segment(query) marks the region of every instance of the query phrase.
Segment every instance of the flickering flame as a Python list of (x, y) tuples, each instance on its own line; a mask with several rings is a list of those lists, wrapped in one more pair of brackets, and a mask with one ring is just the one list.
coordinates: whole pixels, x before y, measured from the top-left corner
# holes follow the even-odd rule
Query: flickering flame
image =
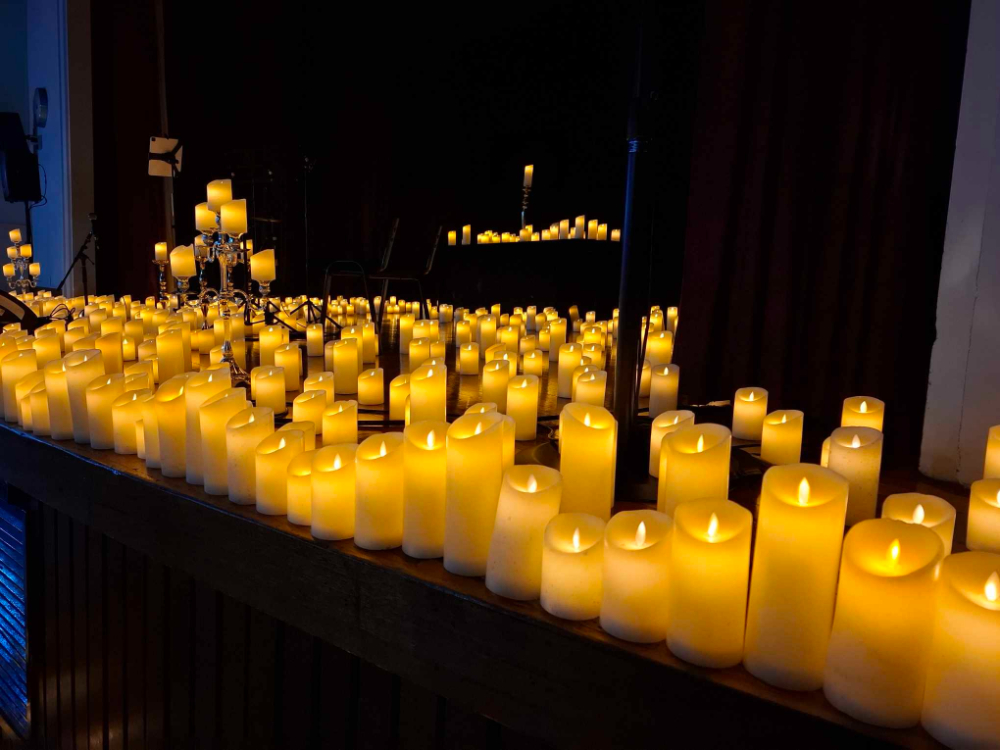
[(810, 486), (807, 479), (804, 476), (798, 487), (798, 503), (803, 506), (808, 505), (810, 496)]
[(851, 447), (856, 449), (861, 447), (861, 442), (859, 436), (855, 433), (852, 440)]
[(644, 522), (640, 522), (637, 528), (635, 536), (635, 543), (637, 547), (642, 547), (645, 545), (646, 535), (646, 528)]
[(209, 383), (213, 381), (214, 374), (210, 373), (207, 378), (206, 382), (210, 382)]
[(286, 438), (282, 437), (279, 442), (278, 447), (277, 445), (277, 450), (281, 450), (285, 448), (286, 446)]
[(482, 423), (478, 421), (474, 431), (474, 435), (478, 435), (481, 434), (482, 430)]
[(696, 452), (700, 453), (704, 451), (704, 434), (699, 435), (699, 436), (696, 448)]
[(534, 475), (529, 475), (527, 483), (527, 491), (533, 493), (537, 491), (537, 482)]
[(917, 524), (922, 524), (924, 520), (925, 516), (925, 511), (922, 504), (917, 504), (913, 512), (912, 523)]
[(255, 416), (252, 412), (247, 423), (249, 424), (254, 422), (255, 420)]
[(748, 401), (752, 401), (751, 402), (755, 400), (755, 395), (754, 391), (751, 390), (751, 391), (748, 397)]
[(996, 498), (996, 504), (999, 508), (1000, 506), (1000, 490), (998, 490)]
[(859, 409), (860, 413), (867, 413), (868, 408), (866, 399), (865, 401), (864, 399), (861, 404)]
[(522, 389), (528, 387), (528, 381), (525, 379), (520, 382), (520, 383), (517, 387)]
[(387, 454), (387, 450), (385, 441), (384, 440), (381, 442), (379, 456), (383, 457)]
[(679, 422), (679, 415), (675, 415), (672, 425), (677, 425)]
[(333, 466), (333, 470), (336, 471), (342, 467), (342, 463), (341, 458), (339, 454), (337, 454), (334, 461)]
[(578, 527), (574, 531), (572, 538), (572, 543), (574, 551), (580, 551), (580, 531)]
[(984, 593), (986, 598), (991, 602), (996, 602), (1000, 593), (1000, 576), (997, 571), (994, 571), (987, 581), (984, 587)]
[(718, 519), (716, 513), (713, 512), (710, 518), (707, 531), (707, 535), (710, 539), (714, 539), (717, 534), (719, 524)]
[(782, 414), (781, 423), (784, 424), (787, 422), (787, 416), (786, 414)]
[(588, 411), (585, 415), (584, 422), (585, 426), (591, 426), (591, 424), (590, 415)]
[(184, 387), (182, 386), (178, 391), (178, 396), (183, 395), (184, 391)]
[(896, 563), (898, 560), (900, 552), (900, 543), (898, 539), (894, 539), (889, 548), (887, 554), (887, 558), (890, 563)]
[(430, 430), (427, 435), (426, 442), (428, 448), (433, 448), (435, 444), (435, 430)]

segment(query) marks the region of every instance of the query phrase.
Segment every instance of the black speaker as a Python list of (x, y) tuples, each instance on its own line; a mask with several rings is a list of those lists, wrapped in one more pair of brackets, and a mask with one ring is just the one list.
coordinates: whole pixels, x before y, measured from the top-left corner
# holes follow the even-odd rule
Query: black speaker
[(4, 112), (0, 114), (0, 179), (5, 200), (9, 202), (38, 202), (42, 198), (40, 185), (37, 155), (31, 152), (28, 148), (20, 117), (17, 113)]

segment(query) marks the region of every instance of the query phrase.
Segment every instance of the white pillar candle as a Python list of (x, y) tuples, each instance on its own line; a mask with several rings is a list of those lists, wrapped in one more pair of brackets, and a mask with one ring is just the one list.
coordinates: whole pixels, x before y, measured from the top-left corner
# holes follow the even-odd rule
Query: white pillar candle
[(831, 436), (828, 466), (849, 481), (850, 487), (847, 515), (847, 525), (851, 526), (860, 521), (875, 517), (882, 454), (883, 438), (881, 432), (872, 428), (860, 427), (842, 427), (835, 429)]
[(779, 465), (799, 463), (801, 459), (801, 448), (804, 418), (804, 412), (796, 410), (779, 410), (767, 415), (763, 422), (760, 457), (764, 461), (773, 465)]
[(488, 556), (486, 575), (487, 588), (497, 594), (509, 598), (526, 601), (540, 597), (543, 542), (546, 526), (559, 512), (562, 489), (560, 471), (540, 465), (522, 465), (513, 467), (505, 473), (500, 492)]
[[(104, 374), (102, 353), (95, 349), (84, 349), (67, 354), (63, 359), (65, 366), (65, 387), (72, 416), (73, 439), (80, 444), (89, 443), (89, 426), (87, 416), (85, 393), (86, 386), (97, 377)], [(53, 437), (55, 438), (55, 425), (53, 425)]]
[(582, 375), (577, 379), (574, 390), (573, 400), (577, 402), (599, 406), (604, 406), (606, 396), (607, 372), (602, 370), (598, 370)]
[(572, 375), (574, 370), (580, 366), (583, 353), (583, 348), (581, 344), (569, 343), (560, 345), (558, 353), (558, 398), (572, 398)]
[(548, 347), (549, 361), (558, 363), (560, 355), (560, 350), (563, 345), (567, 343), (567, 321), (562, 318), (556, 318), (548, 322)]
[(507, 390), (510, 378), (510, 370), (507, 362), (502, 360), (493, 360), (488, 362), (483, 366), (481, 391), (483, 401), (496, 403), (499, 411), (506, 412)]
[(977, 552), (969, 552), (949, 556), (942, 562), (935, 606), (935, 612), (920, 723), (936, 739), (952, 748), (994, 747), (1000, 734), (1000, 680), (997, 675), (1000, 658), (1000, 640), (996, 637), (1000, 628), (1000, 555)]
[(114, 449), (115, 445), (112, 412), (114, 400), (124, 392), (124, 376), (119, 373), (108, 375), (100, 376), (91, 382), (85, 389), (85, 396), (88, 414), (88, 423), (90, 434), (90, 444), (92, 448), (102, 450)]
[(156, 392), (154, 399), (159, 437), (160, 469), (165, 477), (186, 477), (186, 406), (184, 394), (189, 374), (185, 373), (173, 377), (163, 383)]
[(356, 473), (355, 544), (363, 549), (378, 550), (395, 548), (402, 544), (403, 526), (403, 433), (391, 432), (371, 436), (359, 445), (356, 454)]
[(27, 398), (28, 394), (38, 385), (44, 385), (44, 369), (33, 371), (18, 380), (14, 387), (14, 404), (18, 411), (18, 422), (25, 430), (33, 431), (31, 415), (30, 402)]
[(401, 352), (408, 351), (409, 344), (412, 338), (412, 334), (415, 318), (414, 314), (405, 313), (399, 316), (399, 344)]
[(1000, 553), (1000, 478), (978, 480), (971, 485), (966, 544), (969, 549)]
[(662, 330), (648, 336), (647, 340), (646, 353), (645, 359), (649, 361), (653, 366), (671, 364), (673, 353), (673, 335), (670, 331)]
[(24, 377), (38, 370), (37, 353), (33, 348), (23, 349), (6, 355), (0, 364), (0, 380), (2, 384), (4, 417), (7, 422), (15, 424), (18, 420), (18, 410), (15, 398), (15, 385)]
[(431, 421), (446, 421), (447, 391), (447, 370), (442, 366), (425, 364), (411, 373), (409, 381), (410, 417), (410, 422)]
[(191, 360), (185, 349), (183, 332), (179, 330), (169, 330), (156, 336), (156, 355), (160, 382), (165, 382), (176, 375), (182, 374), (190, 368)]
[(261, 367), (273, 366), (276, 364), (274, 355), (277, 348), (288, 342), (288, 330), (284, 326), (276, 325), (264, 327), (259, 334), (259, 358)]
[(640, 376), (640, 397), (649, 397), (651, 392), (651, 377), (652, 365), (648, 359), (643, 361)]
[(769, 468), (764, 476), (759, 503), (744, 651), (744, 666), (755, 676), (767, 683), (789, 690), (809, 691), (821, 688), (834, 605), (848, 491), (847, 481), (830, 470), (810, 464), (796, 464)]
[(522, 359), (522, 371), (524, 375), (533, 375), (540, 378), (543, 373), (548, 359), (544, 352), (536, 349), (525, 353)]
[(297, 341), (280, 345), (275, 348), (273, 354), (274, 366), (282, 368), (284, 374), (286, 391), (294, 391), (299, 389), (301, 374), (301, 350)]
[(537, 435), (537, 418), (539, 391), (539, 380), (537, 376), (531, 375), (523, 375), (512, 378), (508, 381), (507, 399), (507, 414), (513, 418), (516, 425), (515, 440), (534, 440)]
[(617, 447), (617, 423), (611, 413), (602, 407), (570, 402), (560, 413), (559, 428), (560, 470), (563, 476), (563, 511), (589, 513), (605, 520), (609, 518), (614, 500), (614, 490)]
[(311, 476), (314, 457), (317, 451), (311, 450), (300, 453), (289, 462), (286, 474), (286, 490), (287, 516), (289, 523), (306, 526), (311, 526), (312, 518), (312, 483)]
[(122, 372), (123, 366), (123, 338), (121, 332), (113, 332), (98, 337), (95, 343), (95, 347), (102, 352), (106, 373), (118, 373)]
[(883, 502), (881, 517), (924, 526), (935, 532), (941, 538), (944, 556), (950, 555), (952, 551), (956, 512), (952, 505), (940, 497), (919, 493), (901, 493), (889, 495)]
[(189, 484), (198, 485), (203, 484), (203, 454), (199, 410), (206, 401), (218, 394), (231, 388), (231, 380), (230, 369), (204, 371), (192, 375), (188, 378), (185, 391), (186, 427), (187, 431), (185, 444), (186, 480)]
[(661, 364), (651, 367), (649, 403), (649, 416), (654, 419), (664, 412), (677, 410), (679, 383), (679, 366), (671, 364)]
[(430, 357), (430, 339), (422, 337), (418, 338), (411, 338), (407, 352), (409, 360), (409, 364), (411, 368), (417, 367)]
[(990, 428), (988, 432), (984, 464), (983, 478), (987, 479), (1000, 478), (1000, 424)]
[(868, 427), (879, 431), (883, 430), (885, 403), (873, 397), (858, 396), (845, 399), (843, 405), (841, 427), (853, 426)]
[[(156, 404), (155, 397), (144, 401), (142, 405), (142, 421), (136, 423), (137, 437), (136, 435), (137, 455), (139, 455), (141, 446), (147, 470), (160, 467), (159, 443), (159, 433), (156, 414)], [(139, 433), (140, 427), (142, 432), (141, 437)]]
[(291, 430), (296, 430), (302, 433), (303, 439), (303, 450), (308, 452), (316, 449), (316, 431), (312, 422), (299, 422), (291, 421), (279, 427), (276, 431)]
[(27, 397), (30, 403), (31, 416), (32, 424), (31, 428), (33, 433), (40, 436), (47, 436), (51, 435), (51, 428), (49, 412), (49, 403), (47, 390), (43, 382), (31, 389)]
[(503, 475), (503, 441), (504, 417), (497, 413), (463, 415), (449, 427), (447, 437), (447, 487), (444, 550), (444, 566), (449, 572), (469, 576), (485, 575), (489, 547)]
[(246, 390), (241, 387), (232, 387), (215, 394), (204, 401), (198, 411), (201, 434), (203, 480), (205, 493), (212, 495), (228, 495), (227, 423), (235, 416), (249, 407), (246, 397)]
[(257, 405), (270, 408), (277, 416), (286, 413), (287, 409), (285, 382), (285, 377), (283, 368), (271, 366), (267, 367), (254, 368), (257, 374), (254, 380), (255, 400)]
[(279, 430), (264, 438), (258, 445), (255, 451), (256, 510), (264, 515), (285, 515), (287, 511), (287, 474), (288, 466), (293, 459), (304, 451), (303, 434), (297, 430)]
[(405, 428), (403, 449), (404, 477), (403, 485), (404, 509), (402, 546), (405, 554), (420, 559), (443, 557), (447, 474), (447, 433), (449, 426), (445, 421), (428, 421), (411, 423)]
[(391, 380), (389, 386), (389, 420), (403, 420), (405, 415), (405, 403), (410, 393), (409, 374), (401, 374)]
[(476, 375), (479, 371), (479, 347), (474, 341), (460, 346), (459, 351), (459, 371), (461, 375)]
[(335, 400), (334, 379), (334, 373), (331, 371), (321, 371), (308, 376), (303, 380), (302, 389), (303, 392), (318, 390), (324, 391), (326, 395), (327, 403), (331, 403)]
[(333, 368), (335, 379), (335, 393), (340, 394), (352, 394), (357, 393), (359, 370), (357, 340), (353, 339), (341, 339), (330, 343), (333, 347)]
[(300, 394), (293, 399), (292, 408), (292, 418), (294, 422), (310, 422), (313, 426), (314, 432), (322, 434), (323, 424), (323, 415), (327, 408), (327, 393), (323, 390), (309, 390)]
[(652, 420), (651, 431), (649, 462), (649, 475), (655, 477), (659, 477), (660, 460), (661, 450), (663, 440), (667, 435), (694, 424), (695, 416), (693, 412), (685, 410), (665, 411)]
[(580, 513), (562, 513), (553, 517), (546, 527), (543, 543), (540, 598), (542, 607), (554, 616), (570, 620), (586, 620), (599, 617), (602, 595), (602, 572), (604, 556), (604, 521), (596, 516)]
[(311, 531), (313, 536), (320, 539), (335, 540), (349, 539), (354, 536), (355, 524), (356, 462), (355, 464), (356, 444), (338, 444), (324, 447), (317, 451), (314, 456), (311, 476), (312, 488)]
[(823, 679), (824, 694), (833, 705), (856, 719), (879, 726), (902, 728), (916, 725), (920, 717), (934, 618), (936, 585), (943, 549), (939, 536), (925, 527), (886, 519), (869, 519), (854, 526), (845, 537), (835, 613)]
[(41, 368), (50, 361), (58, 360), (62, 357), (61, 337), (56, 333), (37, 338), (32, 343), (32, 348), (36, 351), (37, 357), (38, 367)]
[(733, 423), (732, 435), (736, 438), (748, 440), (760, 440), (762, 436), (763, 422), (767, 412), (768, 392), (760, 387), (738, 388), (733, 401)]
[(631, 642), (654, 643), (665, 639), (668, 619), (667, 601), (672, 529), (672, 521), (669, 516), (652, 510), (620, 511), (607, 524), (605, 531), (602, 602), (600, 612), (600, 622), (602, 629), (614, 636)]
[(666, 635), (668, 648), (681, 659), (703, 667), (724, 668), (737, 665), (742, 661), (753, 518), (749, 511), (726, 499), (703, 499), (677, 506), (674, 519), (667, 607), (669, 614)]
[(274, 411), (266, 407), (250, 407), (231, 417), (226, 426), (227, 481), (230, 501), (242, 505), (252, 505), (256, 503), (256, 449), (262, 441), (274, 432)]
[(323, 413), (322, 420), (322, 429), (323, 445), (348, 444), (358, 442), (358, 402), (354, 400), (347, 400), (331, 403)]
[(323, 348), (324, 344), (323, 337), (323, 325), (318, 323), (308, 325), (306, 329), (307, 355), (310, 357), (319, 357), (323, 356)]
[(727, 428), (714, 424), (700, 424), (687, 427), (666, 435), (661, 442), (658, 494), (658, 510), (672, 516), (677, 506), (683, 503), (707, 497), (716, 498), (729, 498), (729, 476), (731, 452), (731, 435)]

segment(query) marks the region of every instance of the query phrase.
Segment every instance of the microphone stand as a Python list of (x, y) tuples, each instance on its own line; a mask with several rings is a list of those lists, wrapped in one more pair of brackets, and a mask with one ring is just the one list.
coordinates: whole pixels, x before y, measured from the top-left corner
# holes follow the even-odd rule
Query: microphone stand
[(84, 305), (88, 304), (88, 282), (87, 261), (94, 265), (93, 261), (86, 253), (91, 240), (93, 239), (95, 252), (99, 249), (99, 241), (92, 227), (80, 248), (66, 272), (64, 276), (55, 289), (61, 291), (65, 283), (69, 277), (77, 263), (81, 262), (81, 267), (84, 296)]

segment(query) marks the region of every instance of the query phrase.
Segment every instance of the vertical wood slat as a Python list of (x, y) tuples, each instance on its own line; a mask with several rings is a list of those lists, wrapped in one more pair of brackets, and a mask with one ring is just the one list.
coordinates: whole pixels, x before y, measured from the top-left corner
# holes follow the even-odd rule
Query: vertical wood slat
[(74, 740), (74, 696), (73, 612), (72, 591), (72, 545), (70, 537), (70, 518), (61, 514), (55, 514), (55, 542), (57, 546), (55, 553), (57, 568), (58, 645), (60, 669), (58, 691), (59, 697), (60, 747), (73, 750)]
[(43, 539), (44, 591), (45, 604), (44, 631), (44, 643), (46, 670), (45, 691), (45, 726), (46, 744), (50, 747), (57, 747), (60, 735), (58, 686), (60, 669), (58, 646), (58, 609), (56, 576), (57, 572), (56, 559), (55, 512), (47, 506), (42, 506), (41, 518)]
[(280, 718), (280, 729), (278, 733), (285, 747), (308, 747), (311, 739), (313, 714), (313, 638), (296, 628), (285, 624), (283, 628), (281, 673), (276, 675), (280, 685), (280, 701), (278, 706)]
[(363, 750), (386, 750), (392, 747), (397, 727), (398, 701), (398, 679), (389, 673), (369, 663), (361, 662), (358, 698), (357, 739), (357, 747)]
[(106, 665), (105, 658), (104, 603), (106, 596), (104, 577), (104, 555), (105, 537), (89, 529), (87, 533), (87, 587), (88, 591), (87, 612), (88, 673), (88, 726), (90, 750), (100, 750), (105, 746), (106, 728), (105, 675)]
[(318, 746), (325, 748), (355, 748), (358, 683), (359, 672), (357, 658), (329, 644), (321, 642), (319, 646), (320, 674), (317, 703), (321, 707), (318, 713), (315, 732), (319, 740)]
[(191, 732), (191, 688), (193, 600), (193, 586), (191, 577), (185, 573), (170, 568), (167, 578), (168, 597), (167, 606), (167, 641), (168, 645), (166, 667), (168, 675), (168, 694), (167, 709), (168, 735), (171, 746), (182, 746), (189, 743)]
[(398, 732), (399, 738), (399, 750), (420, 750), (437, 747), (440, 740), (438, 733), (438, 718), (440, 697), (420, 687), (408, 680), (400, 679)]
[(217, 631), (218, 621), (217, 592), (200, 582), (194, 582), (194, 606), (195, 610), (192, 653), (194, 660), (192, 672), (193, 677), (192, 706), (194, 733), (200, 748), (216, 748), (218, 709), (218, 654)]
[(166, 597), (166, 567), (146, 558), (144, 566), (145, 582), (144, 587), (146, 632), (145, 637), (145, 700), (146, 704), (145, 727), (145, 746), (150, 748), (165, 747), (167, 738), (165, 721), (166, 677), (165, 660), (167, 631), (165, 627)]
[(140, 748), (145, 741), (145, 658), (146, 624), (144, 606), (145, 567), (143, 555), (126, 548), (124, 577), (125, 595), (124, 617), (125, 629), (125, 689), (127, 709), (126, 725), (127, 747)]
[(247, 636), (249, 627), (249, 607), (227, 596), (222, 596), (219, 652), (220, 670), (220, 733), (223, 748), (245, 748), (246, 712), (247, 708), (246, 683)]
[(105, 546), (105, 646), (106, 661), (105, 680), (107, 739), (107, 747), (113, 750), (124, 747), (125, 743), (128, 692), (124, 683), (125, 675), (125, 548), (113, 539), (105, 539)]
[[(45, 624), (44, 620), (45, 608), (44, 547), (42, 507), (38, 502), (27, 502), (26, 529), (27, 550), (26, 561), (27, 571), (26, 616), (29, 641), (28, 660), (28, 691), (31, 716), (30, 738), (33, 745), (43, 747), (47, 745), (45, 711), (45, 695), (46, 673), (44, 633)], [(33, 649), (30, 642), (32, 637), (39, 637)], [(14, 492), (14, 488), (8, 488), (8, 492)]]
[(275, 666), (277, 650), (277, 623), (274, 619), (255, 610), (249, 609), (249, 635), (246, 652), (247, 674), (246, 693), (248, 697), (246, 719), (247, 723), (246, 739), (248, 747), (270, 747), (274, 741), (275, 695)]
[(88, 538), (86, 526), (76, 521), (71, 521), (72, 529), (72, 578), (74, 613), (73, 636), (75, 682), (74, 687), (75, 747), (79, 750), (84, 750), (88, 747), (90, 732), (88, 694), (89, 685), (88, 618)]

